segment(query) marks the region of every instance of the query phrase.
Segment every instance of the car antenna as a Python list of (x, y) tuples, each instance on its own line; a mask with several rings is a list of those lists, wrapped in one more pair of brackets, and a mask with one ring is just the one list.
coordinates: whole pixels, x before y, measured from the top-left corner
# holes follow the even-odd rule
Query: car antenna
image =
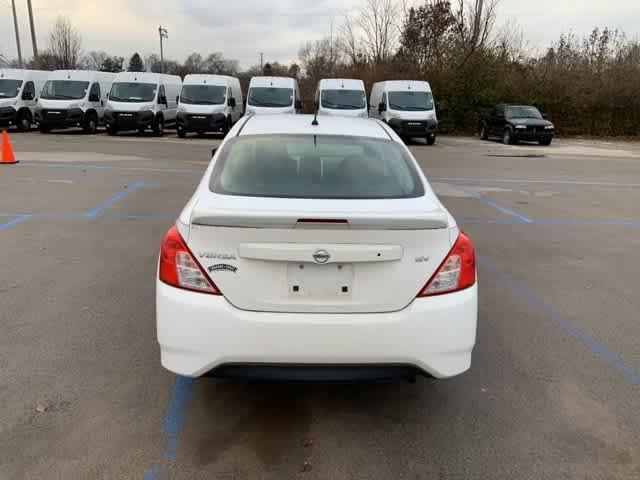
[(317, 118), (319, 108), (319, 104), (318, 104), (315, 110), (313, 122), (312, 120), (312, 126), (318, 126), (319, 124)]

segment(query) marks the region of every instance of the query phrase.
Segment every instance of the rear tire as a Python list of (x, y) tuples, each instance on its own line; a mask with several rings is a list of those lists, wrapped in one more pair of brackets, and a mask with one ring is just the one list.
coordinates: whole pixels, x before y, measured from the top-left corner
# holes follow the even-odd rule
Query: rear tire
[(428, 136), (427, 135), (426, 142), (428, 146), (432, 146), (435, 144), (436, 140), (436, 136), (437, 135), (433, 134)]
[(177, 134), (179, 138), (186, 138), (187, 134), (186, 130), (183, 127), (179, 126), (177, 128)]
[(552, 141), (552, 139), (550, 138), (548, 139), (540, 139), (538, 143), (542, 146), (547, 146), (551, 145)]
[(31, 130), (32, 120), (31, 113), (28, 111), (23, 111), (18, 114), (17, 122), (16, 125), (18, 130), (22, 132), (27, 132)]
[(486, 125), (483, 124), (480, 131), (480, 139), (483, 140), (488, 140), (489, 136), (488, 135), (488, 131)]

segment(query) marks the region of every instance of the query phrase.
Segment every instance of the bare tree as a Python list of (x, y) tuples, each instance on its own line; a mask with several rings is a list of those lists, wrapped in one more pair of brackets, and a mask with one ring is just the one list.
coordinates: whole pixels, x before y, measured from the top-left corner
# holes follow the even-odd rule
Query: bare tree
[(345, 15), (343, 23), (339, 29), (339, 34), (337, 44), (338, 49), (352, 65), (356, 65), (360, 63), (363, 57), (362, 51), (360, 47), (360, 40), (357, 29), (358, 29), (357, 22), (349, 15)]
[(81, 56), (82, 44), (81, 37), (70, 21), (67, 17), (59, 16), (49, 37), (49, 50), (57, 59), (57, 68), (64, 69), (72, 69), (77, 68)]
[[(463, 66), (475, 52), (487, 46), (490, 40), (495, 24), (497, 8), (500, 0), (458, 0), (458, 8), (455, 14), (456, 24), (456, 29), (459, 45), (465, 52), (462, 64)], [(473, 5), (468, 5), (470, 1)]]
[(372, 61), (376, 63), (384, 62), (391, 58), (394, 52), (397, 43), (398, 31), (397, 21), (400, 16), (399, 5), (392, 0), (367, 0), (364, 6), (360, 11), (358, 19), (358, 24), (362, 32), (362, 43), (366, 52)]

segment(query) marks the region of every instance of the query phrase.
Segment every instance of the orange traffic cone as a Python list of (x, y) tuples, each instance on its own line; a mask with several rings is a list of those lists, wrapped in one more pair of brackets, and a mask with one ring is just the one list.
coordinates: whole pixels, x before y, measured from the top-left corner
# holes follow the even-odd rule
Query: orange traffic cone
[(2, 133), (2, 142), (0, 154), (0, 164), (15, 164), (19, 162), (15, 158), (13, 150), (9, 140), (9, 138), (7, 133), (5, 129)]

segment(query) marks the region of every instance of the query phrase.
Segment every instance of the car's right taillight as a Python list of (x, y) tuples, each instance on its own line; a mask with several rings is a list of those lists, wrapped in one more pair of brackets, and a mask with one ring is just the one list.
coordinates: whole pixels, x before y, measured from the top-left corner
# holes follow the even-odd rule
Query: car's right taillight
[(187, 246), (175, 225), (172, 225), (163, 238), (160, 251), (158, 275), (160, 280), (169, 285), (179, 288), (216, 295), (222, 295), (218, 289), (208, 277)]
[(434, 275), (432, 277), (418, 295), (418, 297), (423, 297), (454, 292), (468, 288), (474, 285), (476, 280), (476, 271), (475, 252), (471, 240), (461, 231), (453, 247)]

